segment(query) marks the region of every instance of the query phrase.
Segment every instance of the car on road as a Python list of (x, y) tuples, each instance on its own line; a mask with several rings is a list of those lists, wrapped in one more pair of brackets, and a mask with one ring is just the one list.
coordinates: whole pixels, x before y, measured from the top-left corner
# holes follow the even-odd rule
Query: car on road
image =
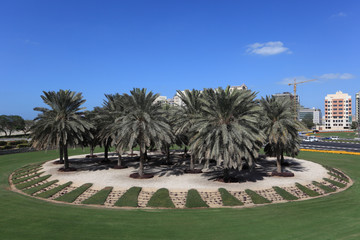
[(319, 133), (319, 130), (313, 130), (313, 133)]
[(339, 137), (337, 136), (330, 136), (330, 140), (339, 140)]
[(309, 136), (305, 138), (304, 141), (307, 142), (318, 142), (318, 138), (313, 136)]

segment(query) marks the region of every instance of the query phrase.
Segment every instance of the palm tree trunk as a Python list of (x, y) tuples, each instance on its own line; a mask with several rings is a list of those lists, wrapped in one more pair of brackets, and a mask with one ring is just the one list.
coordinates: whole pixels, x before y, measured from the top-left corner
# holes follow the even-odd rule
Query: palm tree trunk
[(64, 157), (64, 169), (68, 169), (69, 167), (68, 152), (67, 145), (66, 143), (63, 147)]
[(59, 148), (60, 158), (59, 163), (62, 164), (64, 163), (64, 149), (62, 144), (61, 142)]
[(142, 178), (144, 175), (144, 168), (145, 152), (145, 145), (146, 144), (142, 143), (140, 145), (140, 161), (138, 173), (140, 178)]
[(120, 153), (118, 152), (117, 151), (118, 157), (118, 161), (117, 165), (120, 166), (122, 166), (122, 158)]
[(228, 182), (229, 180), (229, 169), (228, 168), (224, 168), (223, 172), (224, 176), (223, 180), (225, 181), (223, 182)]
[(170, 147), (168, 144), (166, 147), (166, 163), (168, 164), (170, 161)]
[(277, 172), (280, 173), (282, 172), (281, 157), (279, 153), (277, 153)]
[(191, 154), (190, 161), (190, 170), (194, 170), (194, 158), (193, 154)]
[(94, 154), (94, 145), (91, 144), (90, 149), (90, 156), (92, 157)]
[(185, 144), (184, 151), (184, 158), (186, 158), (187, 152), (187, 146)]
[(282, 150), (281, 155), (281, 165), (285, 164), (284, 163), (284, 152)]
[(106, 143), (104, 147), (104, 160), (107, 161), (108, 161), (108, 157), (109, 145)]

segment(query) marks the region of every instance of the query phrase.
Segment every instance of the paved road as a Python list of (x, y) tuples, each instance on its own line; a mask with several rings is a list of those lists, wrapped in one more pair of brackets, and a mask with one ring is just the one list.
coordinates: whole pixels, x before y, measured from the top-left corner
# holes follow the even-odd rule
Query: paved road
[(301, 148), (315, 149), (320, 150), (328, 150), (343, 151), (356, 152), (360, 152), (360, 144), (356, 143), (341, 143), (321, 141), (317, 142), (305, 142), (303, 141), (301, 145)]

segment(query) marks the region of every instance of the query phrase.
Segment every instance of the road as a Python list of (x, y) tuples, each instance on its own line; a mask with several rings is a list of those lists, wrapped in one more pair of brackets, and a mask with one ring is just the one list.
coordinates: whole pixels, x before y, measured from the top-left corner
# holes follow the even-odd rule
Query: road
[(345, 143), (329, 142), (325, 141), (313, 142), (307, 142), (303, 141), (301, 144), (301, 148), (311, 149), (322, 150), (326, 150), (343, 151), (356, 152), (360, 152), (360, 144), (358, 143)]

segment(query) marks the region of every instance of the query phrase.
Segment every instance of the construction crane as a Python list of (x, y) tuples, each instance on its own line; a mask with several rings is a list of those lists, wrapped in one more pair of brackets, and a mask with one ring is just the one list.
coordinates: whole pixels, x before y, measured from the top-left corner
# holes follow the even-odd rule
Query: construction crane
[(297, 118), (297, 103), (296, 96), (297, 84), (300, 84), (312, 81), (316, 81), (318, 79), (314, 79), (298, 82), (297, 83), (295, 78), (293, 83), (289, 83), (288, 85), (290, 86), (293, 85), (294, 87), (294, 107), (295, 121)]

